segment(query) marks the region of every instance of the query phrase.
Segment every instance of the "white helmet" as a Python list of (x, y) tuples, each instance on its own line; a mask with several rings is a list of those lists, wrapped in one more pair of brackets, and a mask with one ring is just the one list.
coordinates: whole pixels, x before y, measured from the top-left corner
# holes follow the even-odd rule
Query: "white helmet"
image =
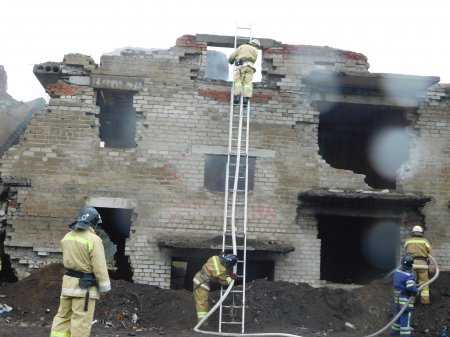
[(251, 39), (250, 42), (250, 44), (258, 48), (261, 48), (261, 44), (259, 40), (257, 39)]
[(423, 234), (423, 232), (424, 232), (422, 227), (418, 225), (414, 226), (412, 229), (412, 233), (417, 234)]

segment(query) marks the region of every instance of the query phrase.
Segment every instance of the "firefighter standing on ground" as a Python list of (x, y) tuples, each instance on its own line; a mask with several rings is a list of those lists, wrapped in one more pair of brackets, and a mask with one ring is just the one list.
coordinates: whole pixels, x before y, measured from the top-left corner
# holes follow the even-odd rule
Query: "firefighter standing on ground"
[[(404, 305), (408, 303), (410, 297), (417, 295), (419, 290), (416, 281), (416, 277), (413, 271), (413, 264), (414, 258), (410, 255), (405, 255), (402, 259), (400, 268), (396, 270), (393, 277), (394, 287), (394, 301), (397, 313), (401, 310)], [(414, 307), (414, 301), (412, 301), (404, 312), (392, 326), (391, 335), (399, 335), (402, 337), (411, 337), (411, 318)]]
[(94, 207), (86, 207), (81, 210), (76, 222), (70, 225), (71, 231), (62, 239), (61, 244), (63, 255), (63, 261), (66, 272), (63, 279), (59, 310), (54, 318), (50, 336), (55, 337), (88, 337), (90, 333), (96, 300), (99, 299), (99, 293), (108, 292), (111, 288), (102, 241), (95, 233), (93, 227), (101, 223), (101, 217)]
[(234, 90), (233, 94), (235, 103), (239, 101), (239, 96), (243, 96), (245, 101), (252, 97), (253, 87), (252, 81), (255, 70), (254, 63), (256, 62), (258, 54), (258, 49), (261, 48), (259, 40), (253, 39), (248, 43), (242, 44), (231, 54), (228, 60), (230, 64), (235, 64), (236, 66), (234, 72)]
[(216, 282), (226, 286), (230, 284), (234, 278), (236, 280), (236, 275), (231, 272), (231, 268), (237, 263), (237, 259), (236, 255), (228, 254), (230, 255), (213, 256), (209, 258), (200, 271), (196, 273), (193, 279), (193, 292), (196, 308), (198, 321), (205, 317), (209, 310), (208, 300), (210, 288), (210, 282)]
[[(420, 285), (428, 281), (429, 279), (429, 257), (432, 248), (430, 243), (427, 239), (423, 237), (423, 228), (420, 226), (414, 226), (412, 230), (411, 235), (405, 242), (405, 252), (413, 256), (414, 260), (413, 268), (417, 275), (417, 278)], [(420, 298), (422, 304), (430, 304), (430, 296), (429, 287), (427, 286), (422, 289)]]

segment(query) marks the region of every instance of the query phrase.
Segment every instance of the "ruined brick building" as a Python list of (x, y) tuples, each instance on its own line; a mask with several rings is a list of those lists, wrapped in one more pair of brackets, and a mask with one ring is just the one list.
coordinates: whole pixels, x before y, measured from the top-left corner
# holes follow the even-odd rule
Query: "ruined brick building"
[[(98, 207), (104, 219), (104, 228), (115, 247), (119, 277), (131, 278), (136, 282), (168, 287), (177, 276), (172, 265), (184, 265), (181, 279), (188, 280), (203, 258), (218, 248), (222, 228), (224, 175), (228, 125), (230, 82), (209, 78), (208, 49), (212, 47), (232, 47), (233, 37), (197, 35), (179, 37), (174, 47), (167, 50), (136, 51), (126, 50), (119, 55), (104, 55), (98, 66), (91, 58), (76, 54), (67, 54), (63, 61), (35, 65), (35, 73), (51, 97), (45, 112), (33, 118), (22, 141), (3, 156), (0, 169), (7, 188), (7, 230), (5, 249), (17, 273), (21, 274), (44, 264), (60, 260), (59, 242), (79, 208), (87, 204)], [(249, 213), (249, 278), (259, 277), (316, 284), (323, 282), (362, 283), (379, 276), (395, 264), (402, 238), (415, 223), (424, 224), (435, 249), (434, 253), (443, 269), (450, 269), (450, 241), (449, 222), (450, 176), (449, 86), (440, 84), (437, 77), (371, 73), (365, 55), (327, 47), (283, 44), (273, 40), (262, 39), (262, 81), (256, 84), (252, 108)], [(376, 169), (380, 159), (373, 160), (373, 139), (384, 132), (388, 140), (393, 129), (402, 135), (381, 145), (381, 151), (398, 147), (384, 169)]]

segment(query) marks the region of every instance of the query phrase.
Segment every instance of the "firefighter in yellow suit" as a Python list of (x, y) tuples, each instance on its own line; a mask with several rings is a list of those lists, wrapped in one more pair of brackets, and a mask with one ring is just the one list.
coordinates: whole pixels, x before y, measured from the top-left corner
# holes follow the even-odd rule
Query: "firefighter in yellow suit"
[(231, 272), (231, 268), (237, 263), (237, 259), (236, 255), (228, 254), (227, 255), (213, 256), (209, 258), (200, 271), (196, 273), (193, 279), (193, 294), (196, 307), (198, 321), (205, 317), (209, 310), (208, 300), (210, 288), (210, 282), (216, 282), (226, 286), (230, 284), (234, 278), (236, 280), (236, 275)]
[(261, 46), (258, 39), (253, 39), (248, 43), (240, 45), (230, 56), (228, 60), (230, 64), (234, 64), (236, 65), (234, 73), (234, 92), (233, 92), (235, 104), (239, 102), (239, 96), (244, 96), (244, 101), (248, 101), (248, 98), (252, 97), (253, 89), (252, 79), (255, 72), (254, 63), (256, 62), (258, 54), (258, 50)]
[[(429, 254), (431, 254), (432, 247), (430, 243), (427, 239), (423, 237), (423, 228), (420, 226), (414, 226), (412, 230), (411, 235), (405, 242), (404, 248), (406, 252), (414, 257), (414, 261), (413, 268), (417, 276), (417, 280), (420, 285), (428, 281), (429, 279)], [(421, 302), (423, 304), (430, 304), (430, 296), (429, 287), (427, 286), (422, 289), (420, 296)]]
[(76, 222), (70, 225), (71, 231), (65, 235), (61, 242), (63, 257), (63, 263), (66, 270), (63, 278), (59, 309), (53, 321), (50, 337), (88, 337), (90, 334), (96, 301), (99, 297), (99, 293), (108, 292), (111, 288), (105, 257), (104, 248), (101, 240), (95, 233), (93, 227), (101, 223), (101, 217), (94, 207), (86, 207), (81, 210)]

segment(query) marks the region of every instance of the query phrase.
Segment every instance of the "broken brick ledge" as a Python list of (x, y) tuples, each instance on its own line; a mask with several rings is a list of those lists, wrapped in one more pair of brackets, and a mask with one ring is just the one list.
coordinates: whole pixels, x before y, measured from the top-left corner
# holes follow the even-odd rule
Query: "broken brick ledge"
[(304, 205), (320, 205), (332, 203), (336, 205), (339, 204), (347, 204), (351, 202), (355, 204), (364, 203), (376, 203), (400, 207), (424, 207), (424, 205), (433, 199), (420, 193), (404, 193), (386, 190), (377, 191), (367, 190), (351, 190), (329, 189), (314, 189), (299, 193), (298, 198), (299, 204)]
[[(217, 236), (206, 238), (194, 238), (186, 236), (170, 237), (162, 236), (157, 241), (159, 248), (184, 249), (197, 249), (218, 250), (222, 250), (222, 236)], [(258, 251), (285, 254), (293, 251), (296, 249), (291, 245), (275, 240), (247, 239), (247, 251)], [(238, 246), (240, 241), (238, 237)]]

